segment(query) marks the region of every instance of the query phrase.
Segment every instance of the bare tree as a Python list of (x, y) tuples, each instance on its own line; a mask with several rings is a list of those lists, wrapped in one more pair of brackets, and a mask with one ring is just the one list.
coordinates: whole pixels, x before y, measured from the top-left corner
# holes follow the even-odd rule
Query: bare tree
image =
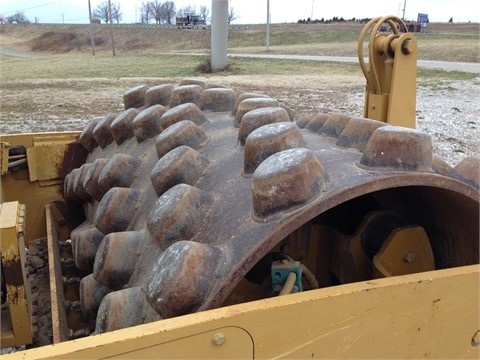
[(162, 16), (163, 14), (162, 20), (168, 24), (172, 24), (175, 20), (176, 13), (176, 9), (175, 5), (173, 1), (167, 1), (162, 4)]
[(156, 24), (165, 23), (172, 24), (175, 19), (176, 11), (175, 4), (171, 1), (167, 1), (163, 3), (158, 0), (150, 0), (152, 1), (143, 2), (140, 9), (141, 22), (149, 24), (149, 20), (154, 19)]
[(195, 15), (196, 13), (196, 7), (191, 5), (188, 6), (183, 8), (182, 8), (179, 10), (177, 15), (185, 17), (189, 15)]
[(143, 2), (140, 9), (141, 23), (148, 24), (150, 19), (154, 17), (153, 11), (151, 6), (151, 2)]
[(122, 15), (123, 15), (120, 9), (120, 3), (112, 3), (112, 17), (117, 23), (118, 24), (122, 19)]
[(228, 24), (229, 24), (234, 20), (238, 18), (237, 14), (235, 12), (233, 7), (231, 7), (229, 8), (228, 19)]
[(106, 23), (108, 23), (110, 18), (109, 13), (109, 8), (108, 3), (106, 0), (98, 5), (97, 6), (93, 12), (93, 18), (97, 18), (102, 20)]
[(199, 14), (201, 19), (205, 22), (206, 25), (207, 21), (207, 20), (209, 16), (209, 8), (206, 6), (200, 6)]
[(167, 1), (163, 3), (158, 0), (147, 1), (146, 5), (148, 8), (149, 19), (151, 18), (155, 20), (156, 24), (164, 23), (171, 24), (175, 17), (175, 4), (171, 1)]
[(20, 11), (17, 11), (15, 14), (8, 17), (7, 20), (8, 23), (14, 23), (25, 24), (30, 23), (30, 20), (26, 17), (24, 13)]
[(158, 0), (156, 0), (148, 2), (149, 5), (152, 13), (152, 17), (154, 18), (156, 24), (157, 24), (161, 23), (162, 17), (162, 8), (163, 4)]

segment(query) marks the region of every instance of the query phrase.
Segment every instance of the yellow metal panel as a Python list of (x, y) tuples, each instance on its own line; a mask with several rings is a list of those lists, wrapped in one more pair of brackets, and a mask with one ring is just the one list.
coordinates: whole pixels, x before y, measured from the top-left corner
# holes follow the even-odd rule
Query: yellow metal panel
[(68, 332), (67, 317), (64, 302), (65, 298), (63, 289), (61, 267), (61, 262), (59, 250), (59, 246), (58, 233), (55, 222), (53, 218), (53, 212), (51, 204), (45, 206), (47, 235), (48, 257), (49, 276), (52, 324), (52, 331), (53, 343), (55, 344), (69, 339)]
[(26, 204), (29, 213), (24, 234), (27, 245), (31, 241), (46, 236), (45, 221), (44, 204), (54, 200), (62, 200), (61, 189), (59, 185), (46, 187), (40, 186), (38, 182), (31, 182), (27, 179), (18, 180), (14, 178), (9, 173), (1, 177), (2, 197), (1, 201), (12, 201), (17, 200), (22, 203)]
[(30, 176), (30, 181), (59, 179), (59, 167), (63, 160), (67, 145), (76, 140), (77, 134), (68, 133), (66, 134), (58, 134), (52, 135), (48, 134), (35, 136), (33, 139), (34, 146), (27, 149), (28, 164)]
[(8, 144), (4, 142), (0, 142), (0, 175), (3, 175), (7, 173), (8, 171)]
[(401, 35), (395, 43), (395, 59), (392, 80), (392, 87), (390, 91), (390, 98), (387, 122), (392, 125), (401, 126), (412, 128), (416, 128), (416, 87), (417, 57), (416, 40), (412, 34), (406, 33)]
[(371, 93), (368, 97), (368, 103), (366, 104), (367, 112), (367, 116), (365, 117), (372, 119), (381, 121), (386, 122), (388, 109), (389, 99), (389, 95), (383, 94), (380, 95)]
[[(46, 236), (44, 205), (49, 202), (57, 200), (63, 200), (60, 180), (56, 172), (67, 146), (79, 137), (80, 132), (68, 132), (64, 133), (34, 134), (10, 135), (0, 135), (0, 141), (12, 145), (26, 147), (29, 154), (29, 164), (30, 172), (26, 169), (1, 175), (0, 202), (17, 201), (25, 205), (29, 211), (29, 215), (24, 236), (27, 243), (36, 239)], [(32, 176), (40, 181), (29, 181)], [(55, 155), (49, 156), (50, 150)]]
[(6, 229), (15, 228), (16, 226), (18, 213), (19, 203), (17, 202), (7, 202), (9, 203), (5, 203), (1, 204), (0, 211), (0, 229)]
[[(242, 304), (165, 320), (86, 338), (5, 356), (5, 359), (14, 358), (30, 359), (75, 358), (113, 358), (150, 348), (159, 349), (153, 354), (141, 352), (144, 357), (173, 358), (183, 349), (169, 348), (173, 353), (161, 351), (162, 345), (199, 334), (215, 332), (224, 327), (235, 327), (245, 330), (254, 342), (254, 358), (387, 358), (479, 358), (480, 350), (473, 340), (480, 327), (479, 292), (480, 264), (463, 267), (375, 280), (316, 290)], [(236, 341), (236, 333), (231, 341)], [(214, 359), (214, 353), (208, 354)]]
[[(117, 359), (128, 359), (157, 358), (160, 356), (165, 358), (186, 359), (253, 359), (254, 351), (252, 339), (246, 331), (240, 328), (234, 327), (224, 327), (205, 332), (184, 337), (153, 346), (149, 346), (114, 356)], [(138, 342), (141, 343), (141, 338)]]
[[(26, 278), (25, 271), (26, 258), (23, 234), (24, 223), (23, 219), (25, 215), (24, 207), (17, 202), (2, 203), (0, 211), (0, 227), (2, 270), (5, 282), (8, 298), (9, 310), (15, 345), (20, 345), (29, 344), (33, 342), (30, 317), (31, 315), (30, 305), (28, 301), (30, 294), (29, 285)], [(6, 332), (4, 341), (2, 332), (2, 343), (6, 344), (11, 342), (11, 334)]]
[[(8, 143), (12, 145), (21, 145), (27, 148), (35, 145), (33, 144), (47, 143), (55, 139), (63, 139), (64, 143), (74, 141), (80, 135), (80, 131), (71, 131), (69, 132), (45, 133), (32, 133), (18, 134), (0, 135), (0, 141)], [(45, 141), (40, 139), (46, 139)]]
[(0, 348), (11, 347), (16, 345), (14, 336), (13, 331), (11, 316), (9, 310), (10, 309), (2, 309), (1, 312), (1, 322), (0, 320), (1, 329)]
[[(373, 18), (363, 29), (360, 35), (357, 49), (360, 65), (367, 81), (364, 111), (365, 117), (386, 122), (392, 125), (415, 128), (416, 108), (416, 79), (417, 43), (413, 34), (407, 32), (406, 24), (399, 18), (391, 16)], [(370, 33), (369, 48), (369, 64), (368, 69), (363, 57), (364, 50), (363, 44), (368, 32)], [(388, 35), (379, 32), (382, 24), (389, 25), (393, 33)]]
[(417, 226), (411, 226), (393, 230), (380, 249), (374, 257), (374, 277), (391, 276), (435, 270), (434, 257), (428, 237), (423, 227)]
[(52, 145), (50, 146), (44, 146), (34, 147), (27, 149), (28, 166), (30, 177), (30, 181), (45, 180), (58, 179), (58, 168), (63, 158), (65, 147), (61, 147)]
[(36, 134), (33, 138), (33, 145), (36, 146), (60, 145), (66, 145), (78, 139), (80, 132), (64, 132), (60, 133), (42, 133)]

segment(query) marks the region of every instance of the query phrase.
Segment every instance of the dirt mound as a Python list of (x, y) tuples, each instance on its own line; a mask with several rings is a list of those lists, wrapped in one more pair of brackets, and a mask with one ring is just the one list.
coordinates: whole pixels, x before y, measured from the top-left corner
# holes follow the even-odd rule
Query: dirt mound
[[(90, 37), (72, 32), (58, 31), (48, 31), (30, 41), (31, 51), (38, 52), (67, 53), (74, 50), (86, 50), (91, 44)], [(102, 37), (94, 37), (95, 45), (101, 45), (107, 41)]]

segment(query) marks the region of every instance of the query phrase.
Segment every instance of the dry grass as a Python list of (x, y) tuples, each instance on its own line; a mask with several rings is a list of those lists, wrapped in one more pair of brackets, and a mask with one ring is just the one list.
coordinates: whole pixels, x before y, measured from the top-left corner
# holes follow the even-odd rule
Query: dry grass
[[(338, 24), (275, 24), (271, 26), (270, 37), (270, 51), (274, 53), (343, 56), (356, 56), (357, 39), (364, 24), (352, 23), (340, 23)], [(86, 25), (0, 25), (0, 46), (46, 54), (59, 53), (90, 53), (90, 27)], [(171, 52), (207, 51), (210, 47), (210, 30), (184, 30), (156, 27), (121, 27), (114, 27), (116, 51), (120, 54), (157, 54)], [(478, 42), (479, 24), (430, 24), (429, 31), (418, 35), (420, 49), (419, 54), (420, 59), (433, 60), (479, 62), (480, 43)], [(265, 51), (265, 28), (261, 25), (234, 27), (229, 33), (229, 48), (231, 52), (238, 53), (252, 52), (257, 53)], [(110, 29), (107, 25), (95, 25), (94, 34), (97, 53), (111, 54)]]

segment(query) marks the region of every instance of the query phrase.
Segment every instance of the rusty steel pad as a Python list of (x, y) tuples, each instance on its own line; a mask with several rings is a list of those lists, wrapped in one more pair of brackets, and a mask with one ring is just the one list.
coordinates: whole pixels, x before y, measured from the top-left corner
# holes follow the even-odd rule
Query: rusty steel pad
[[(440, 222), (448, 217), (455, 223), (455, 239), (443, 225), (426, 220), (423, 225), (430, 233), (443, 239), (437, 247), (448, 247), (455, 243), (462, 243), (454, 254), (436, 260), (440, 268), (478, 262), (478, 238), (479, 158), (468, 158), (453, 168), (433, 155), (430, 135), (414, 130), (391, 126), (369, 119), (353, 118), (339, 114), (317, 114), (295, 119), (291, 110), (279, 101), (254, 93), (242, 93), (196, 80), (185, 80), (177, 87), (166, 83), (149, 89), (145, 84), (129, 90), (124, 97), (126, 110), (118, 114), (108, 114), (101, 120), (94, 120), (85, 126), (79, 141), (89, 152), (86, 163), (66, 176), (64, 187), (66, 201), (83, 203), (86, 221), (70, 233), (77, 268), (90, 273), (80, 283), (82, 307), (85, 314), (96, 319), (96, 329), (98, 333), (220, 306), (236, 285), (254, 265), (280, 241), (305, 223), (340, 204), (367, 194), (387, 193), (383, 201), (390, 204), (404, 200), (420, 221), (430, 212)], [(477, 249), (470, 256), (464, 249)]]

